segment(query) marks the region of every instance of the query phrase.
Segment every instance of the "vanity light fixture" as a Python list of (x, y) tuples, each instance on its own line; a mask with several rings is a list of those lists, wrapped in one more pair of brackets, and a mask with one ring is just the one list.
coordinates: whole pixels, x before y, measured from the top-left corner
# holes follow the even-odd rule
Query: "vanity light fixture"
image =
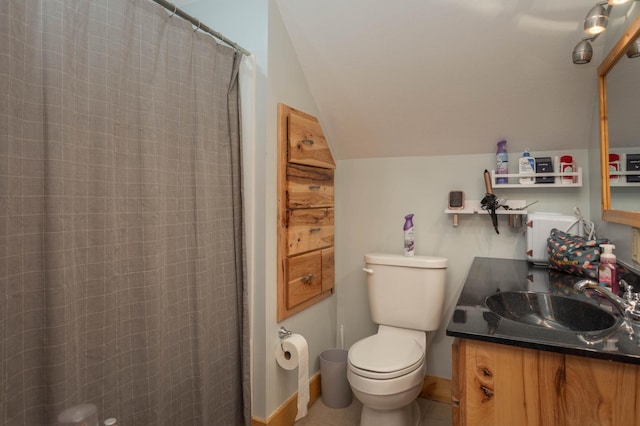
[(626, 52), (627, 57), (631, 58), (635, 58), (640, 57), (640, 37), (636, 38), (634, 42), (630, 45)]
[(599, 34), (605, 31), (608, 23), (610, 6), (606, 7), (607, 2), (600, 2), (595, 5), (588, 13), (585, 18), (584, 23), (584, 30), (587, 34), (594, 35)]
[(589, 63), (591, 59), (593, 54), (593, 50), (592, 46), (590, 42), (596, 38), (592, 37), (590, 38), (586, 38), (582, 40), (575, 46), (573, 51), (572, 58), (574, 64), (584, 64)]
[[(590, 62), (593, 55), (593, 49), (591, 43), (601, 34), (605, 31), (607, 26), (610, 12), (613, 6), (621, 5), (629, 2), (631, 0), (610, 0), (598, 2), (591, 9), (585, 18), (584, 23), (584, 31), (591, 36), (584, 38), (574, 47), (572, 54), (572, 60), (574, 64), (582, 65)], [(640, 57), (640, 37), (634, 41), (626, 51), (626, 55), (630, 58)]]

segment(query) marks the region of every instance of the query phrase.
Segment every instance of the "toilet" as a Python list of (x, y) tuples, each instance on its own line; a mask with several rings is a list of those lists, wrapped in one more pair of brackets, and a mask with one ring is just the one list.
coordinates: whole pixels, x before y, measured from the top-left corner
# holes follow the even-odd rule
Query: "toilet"
[(421, 414), (416, 400), (421, 390), (426, 370), (426, 332), (437, 330), (440, 324), (444, 308), (447, 259), (442, 257), (420, 256), (407, 257), (394, 254), (367, 254), (365, 258), (368, 296), (372, 319), (378, 326), (378, 332), (353, 344), (348, 351), (348, 362), (347, 377), (354, 394), (362, 403), (361, 426), (420, 426)]

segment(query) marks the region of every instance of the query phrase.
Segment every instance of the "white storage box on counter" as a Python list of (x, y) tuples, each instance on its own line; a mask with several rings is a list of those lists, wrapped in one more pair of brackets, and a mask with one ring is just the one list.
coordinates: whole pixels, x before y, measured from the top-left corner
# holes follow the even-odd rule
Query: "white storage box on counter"
[(563, 215), (559, 213), (529, 213), (527, 216), (526, 231), (526, 252), (528, 260), (536, 264), (548, 264), (547, 240), (553, 228), (575, 235), (584, 236), (583, 222), (573, 215)]

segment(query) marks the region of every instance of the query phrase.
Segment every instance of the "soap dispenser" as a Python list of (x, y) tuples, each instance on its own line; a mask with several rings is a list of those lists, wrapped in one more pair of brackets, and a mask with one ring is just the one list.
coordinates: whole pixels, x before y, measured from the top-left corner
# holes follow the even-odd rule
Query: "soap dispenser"
[(614, 294), (619, 295), (619, 285), (616, 273), (616, 256), (613, 254), (614, 244), (600, 244), (604, 252), (600, 254), (600, 264), (598, 268), (598, 281), (601, 286), (609, 287)]

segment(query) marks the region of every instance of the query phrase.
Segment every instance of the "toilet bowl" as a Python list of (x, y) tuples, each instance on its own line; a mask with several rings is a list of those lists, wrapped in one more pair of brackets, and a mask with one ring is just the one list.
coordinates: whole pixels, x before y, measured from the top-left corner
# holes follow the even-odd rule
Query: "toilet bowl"
[(408, 257), (390, 254), (370, 254), (365, 256), (369, 302), (373, 320), (378, 324), (378, 332), (353, 344), (349, 350), (347, 377), (354, 394), (362, 403), (360, 426), (420, 426), (421, 414), (416, 400), (421, 390), (426, 369), (426, 332), (436, 330), (439, 326), (444, 306), (446, 258), (423, 256)]
[(396, 330), (383, 326), (379, 333), (357, 342), (349, 349), (347, 378), (355, 395), (362, 403), (361, 425), (372, 426), (416, 426), (420, 424), (420, 413), (417, 404), (412, 404), (420, 393), (425, 372), (425, 364), (424, 347), (419, 340), (424, 340), (424, 332), (415, 332), (414, 337), (404, 330)]

